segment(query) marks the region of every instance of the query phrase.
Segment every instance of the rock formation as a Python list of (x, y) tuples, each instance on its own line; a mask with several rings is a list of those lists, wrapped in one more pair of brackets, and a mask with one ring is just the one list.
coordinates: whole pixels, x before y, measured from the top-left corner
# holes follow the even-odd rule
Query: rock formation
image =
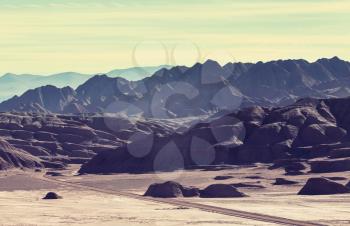
[(325, 178), (310, 178), (306, 183), (303, 188), (299, 191), (298, 195), (323, 195), (338, 194), (349, 193), (350, 189), (343, 185), (327, 179)]
[(238, 191), (234, 186), (226, 184), (213, 184), (200, 191), (200, 197), (205, 198), (229, 198), (243, 197), (247, 196), (243, 193)]
[(166, 181), (168, 182), (161, 183), (157, 183), (150, 185), (148, 189), (145, 193), (144, 196), (148, 196), (160, 198), (166, 198), (187, 197), (192, 197), (199, 196), (199, 189), (191, 187), (186, 187), (176, 182), (170, 181)]

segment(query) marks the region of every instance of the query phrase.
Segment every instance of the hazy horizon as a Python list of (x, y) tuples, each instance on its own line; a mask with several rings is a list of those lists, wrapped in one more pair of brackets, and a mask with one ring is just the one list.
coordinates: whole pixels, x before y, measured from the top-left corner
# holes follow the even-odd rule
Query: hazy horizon
[(252, 62), (282, 59), (304, 59), (311, 61), (321, 58), (337, 56), (342, 59), (349, 60), (350, 34), (347, 23), (350, 19), (350, 2), (345, 0), (284, 1), (268, 0), (233, 1), (225, 0), (186, 1), (166, 2), (158, 0), (143, 1), (138, 0), (126, 3), (119, 0), (106, 0), (102, 1), (92, 0), (53, 1), (37, 0), (30, 1), (18, 0), (1, 0), (0, 5), (0, 29), (6, 31), (0, 37), (0, 75), (10, 72), (17, 74), (27, 73), (45, 75), (69, 71), (90, 74), (109, 71), (114, 69), (141, 66), (164, 65), (192, 65), (196, 62), (202, 62), (209, 58), (221, 62)]

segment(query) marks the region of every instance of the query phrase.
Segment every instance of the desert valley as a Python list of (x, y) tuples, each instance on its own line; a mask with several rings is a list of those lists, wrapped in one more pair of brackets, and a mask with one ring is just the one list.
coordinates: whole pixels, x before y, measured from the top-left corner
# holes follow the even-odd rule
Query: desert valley
[(298, 226), (350, 226), (350, 28), (350, 0), (344, 0), (115, 0), (0, 0), (0, 226), (249, 226), (281, 225)]
[[(350, 201), (350, 124), (349, 120), (350, 100), (335, 90), (344, 90), (350, 70), (350, 63), (334, 58), (299, 66), (301, 61), (278, 61), (241, 67), (245, 64), (235, 64), (230, 73), (224, 77), (220, 76), (224, 69), (213, 60), (188, 69), (182, 68), (162, 69), (150, 77), (135, 83), (124, 80), (122, 87), (119, 83), (121, 78), (110, 78), (105, 75), (95, 76), (74, 90), (68, 87), (61, 89), (50, 86), (41, 87), (4, 102), (0, 106), (5, 111), (0, 114), (0, 161), (1, 175), (0, 191), (2, 224), (8, 225), (37, 225), (38, 221), (50, 225), (82, 224), (87, 225), (123, 225), (128, 222), (134, 225), (279, 225), (348, 225), (350, 221), (346, 214), (350, 209), (345, 203)], [(272, 80), (259, 90), (257, 85), (254, 90), (260, 94), (256, 97), (247, 89), (238, 86), (226, 91), (226, 82), (234, 78), (239, 81), (253, 76), (258, 68), (264, 68), (265, 77), (278, 77), (281, 81)], [(285, 92), (284, 101), (300, 98), (293, 103), (283, 105), (279, 102), (266, 102), (267, 96), (277, 92)], [(314, 78), (311, 69), (318, 65), (329, 78), (321, 81)], [(191, 98), (178, 90), (190, 84), (197, 93)], [(202, 84), (210, 72), (213, 83)], [(303, 90), (311, 96), (295, 96)], [(237, 75), (237, 67), (246, 72)], [(139, 83), (144, 85), (144, 92), (140, 92)], [(293, 65), (282, 69), (280, 65)], [(304, 79), (295, 81), (297, 75)]]

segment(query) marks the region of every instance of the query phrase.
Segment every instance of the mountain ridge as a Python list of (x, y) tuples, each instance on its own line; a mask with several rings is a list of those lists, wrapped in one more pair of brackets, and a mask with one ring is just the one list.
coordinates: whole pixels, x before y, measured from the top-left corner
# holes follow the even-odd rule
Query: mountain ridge
[[(7, 73), (0, 77), (0, 101), (6, 100), (16, 95), (22, 95), (25, 91), (47, 85), (53, 85), (59, 88), (62, 88), (66, 86), (70, 86), (75, 89), (80, 85), (95, 75), (66, 71), (68, 72), (63, 72), (49, 75), (21, 74)], [(162, 65), (160, 66), (134, 67), (114, 70), (107, 73), (112, 77), (120, 76), (125, 77), (129, 77), (135, 79), (140, 79), (149, 76), (161, 68), (166, 67), (171, 67), (168, 65)]]
[[(350, 84), (350, 63), (336, 57), (328, 59), (323, 58), (311, 63), (305, 60), (280, 60), (254, 63), (228, 63), (222, 66), (214, 60), (208, 60), (203, 63), (197, 63), (191, 67), (179, 66), (160, 69), (151, 76), (138, 81), (130, 81), (120, 77), (112, 78), (105, 75), (95, 75), (75, 89), (70, 99), (61, 99), (56, 103), (67, 106), (73, 104), (83, 113), (109, 112), (116, 113), (125, 111), (141, 114), (146, 117), (167, 118), (195, 116), (214, 113), (223, 110), (234, 110), (245, 106), (258, 105), (269, 107), (274, 106), (281, 106), (290, 104), (303, 97), (328, 98), (349, 96), (350, 92), (348, 88)], [(0, 111), (33, 111), (32, 106), (36, 99), (29, 100), (22, 97), (18, 97), (0, 104)], [(47, 112), (62, 113), (71, 113), (64, 111), (45, 107), (39, 104), (40, 108), (44, 108)]]

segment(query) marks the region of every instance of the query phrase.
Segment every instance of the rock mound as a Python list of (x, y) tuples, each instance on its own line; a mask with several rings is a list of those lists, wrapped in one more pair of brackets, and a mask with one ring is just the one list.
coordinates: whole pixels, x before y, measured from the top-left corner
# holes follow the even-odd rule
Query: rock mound
[(226, 180), (231, 179), (234, 177), (232, 176), (217, 176), (213, 178), (215, 179), (213, 180)]
[(275, 183), (274, 181), (273, 185), (288, 185), (297, 184), (298, 182), (290, 180), (288, 180), (284, 178), (276, 178)]
[(61, 199), (63, 198), (54, 192), (50, 192), (46, 194), (45, 197), (42, 198), (45, 200), (60, 199)]
[(349, 193), (350, 189), (343, 185), (327, 179), (325, 178), (310, 178), (306, 183), (303, 188), (299, 191), (298, 195), (325, 195), (338, 194)]
[(199, 189), (191, 187), (185, 187), (180, 184), (176, 182), (170, 181), (168, 181), (164, 183), (157, 183), (150, 185), (144, 196), (147, 196), (161, 198), (167, 198), (186, 197), (194, 197), (199, 195)]
[(247, 195), (237, 190), (234, 186), (226, 184), (213, 184), (211, 185), (210, 185), (203, 190), (200, 191), (200, 197), (205, 198), (229, 198), (242, 197), (246, 197)]
[(311, 168), (311, 172), (316, 173), (320, 173), (337, 172), (350, 171), (350, 158), (345, 158), (347, 159), (332, 160), (328, 160), (314, 161), (310, 162)]

